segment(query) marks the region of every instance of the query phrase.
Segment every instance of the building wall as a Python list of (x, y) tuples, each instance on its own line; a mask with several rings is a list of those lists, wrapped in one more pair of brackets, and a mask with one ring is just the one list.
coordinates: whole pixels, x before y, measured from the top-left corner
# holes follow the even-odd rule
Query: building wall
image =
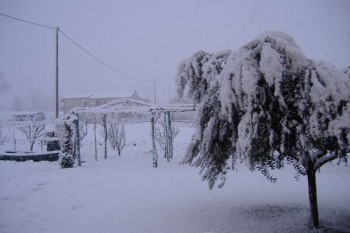
[[(123, 99), (125, 98), (116, 98), (118, 97), (110, 98), (91, 98), (85, 97), (87, 98), (65, 98), (62, 100), (63, 104), (63, 108), (62, 108), (64, 112), (65, 113), (69, 112), (72, 109), (76, 107), (94, 107), (98, 106), (118, 100)], [(136, 100), (143, 101), (146, 103), (149, 103), (149, 100), (144, 99), (137, 97), (132, 97), (134, 96), (130, 97), (127, 97), (127, 98)], [(137, 106), (142, 104), (134, 103), (132, 104)]]
[(76, 107), (93, 107), (102, 105), (115, 100), (120, 99), (118, 98), (67, 98), (62, 100), (63, 104), (63, 109), (64, 113), (66, 113), (70, 111), (72, 109)]
[(63, 102), (63, 109), (64, 113), (66, 113), (72, 109), (76, 107), (85, 107), (83, 106), (84, 104), (82, 103), (87, 102), (87, 101), (86, 97), (85, 99), (81, 98), (75, 98), (73, 99), (65, 99), (61, 102)]

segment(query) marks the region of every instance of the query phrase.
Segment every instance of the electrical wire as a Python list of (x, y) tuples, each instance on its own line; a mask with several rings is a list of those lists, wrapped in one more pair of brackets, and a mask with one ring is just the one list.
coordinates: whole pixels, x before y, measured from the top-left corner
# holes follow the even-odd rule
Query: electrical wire
[(45, 25), (39, 24), (25, 20), (21, 19), (11, 16), (4, 14), (0, 12), (0, 15), (19, 21), (30, 24), (37, 26), (42, 27), (47, 29), (56, 30), (56, 28), (47, 26)]
[(122, 76), (133, 80), (140, 81), (144, 82), (153, 81), (153, 79), (140, 79), (124, 73), (114, 68), (103, 61), (88, 51), (75, 41), (66, 34), (61, 30), (60, 31), (59, 27), (56, 28), (32, 22), (14, 17), (0, 12), (0, 15), (6, 17), (19, 21), (37, 26), (52, 30), (57, 30), (69, 40), (78, 47), (82, 50), (88, 55), (106, 67), (116, 73)]
[(151, 79), (140, 79), (126, 74), (112, 67), (104, 62), (88, 51), (75, 41), (66, 34), (60, 29), (58, 29), (60, 33), (61, 33), (69, 40), (77, 46), (87, 54), (94, 59), (99, 62), (106, 67), (111, 70), (121, 75), (130, 79), (136, 80), (139, 81), (154, 81)]

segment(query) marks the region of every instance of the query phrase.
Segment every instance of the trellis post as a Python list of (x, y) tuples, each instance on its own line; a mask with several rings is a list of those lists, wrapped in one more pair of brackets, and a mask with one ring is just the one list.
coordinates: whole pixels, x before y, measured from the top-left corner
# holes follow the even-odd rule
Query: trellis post
[(95, 161), (97, 161), (97, 146), (96, 131), (96, 116), (94, 113), (93, 118), (93, 123), (94, 137), (94, 141), (95, 157)]
[(152, 143), (152, 151), (153, 163), (153, 167), (157, 168), (158, 166), (158, 158), (156, 146), (155, 141), (155, 114), (156, 113), (152, 112), (151, 123), (151, 127)]
[(78, 166), (81, 166), (80, 148), (80, 135), (79, 120), (79, 114), (76, 114), (77, 119), (76, 120), (76, 143), (77, 147), (76, 150), (78, 161)]
[(170, 160), (169, 157), (169, 134), (167, 121), (167, 117), (166, 112), (163, 113), (164, 119), (164, 123), (165, 139), (165, 146), (164, 144), (165, 148), (164, 149), (165, 153), (164, 155), (168, 162)]
[(173, 137), (172, 133), (173, 134), (171, 126), (171, 124), (170, 111), (168, 111), (167, 113), (166, 111), (167, 117), (167, 119), (168, 123), (167, 121), (168, 125), (167, 123), (168, 129), (167, 131), (168, 135), (168, 154), (169, 158), (168, 160), (172, 158), (173, 156)]

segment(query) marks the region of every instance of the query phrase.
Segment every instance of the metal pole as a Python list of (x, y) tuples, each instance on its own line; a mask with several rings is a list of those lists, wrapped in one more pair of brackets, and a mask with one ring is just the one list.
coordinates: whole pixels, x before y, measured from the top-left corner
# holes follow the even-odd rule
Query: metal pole
[(156, 79), (154, 79), (154, 97), (155, 105), (157, 103), (156, 100)]
[(59, 27), (56, 27), (56, 88), (55, 86), (56, 91), (55, 110), (55, 114), (56, 118), (59, 118), (59, 99), (58, 94), (59, 96), (58, 81), (58, 37)]
[(75, 152), (77, 152), (78, 162), (78, 166), (81, 166), (81, 162), (80, 149), (80, 133), (79, 118), (79, 114), (76, 114), (77, 119), (76, 120), (76, 139), (77, 149), (76, 147), (77, 151)]
[(168, 111), (167, 114), (168, 126), (167, 124), (168, 129), (168, 133), (169, 137), (168, 136), (169, 144), (169, 158), (171, 159), (173, 156), (173, 133), (175, 132), (172, 132), (171, 122), (171, 118), (170, 111)]

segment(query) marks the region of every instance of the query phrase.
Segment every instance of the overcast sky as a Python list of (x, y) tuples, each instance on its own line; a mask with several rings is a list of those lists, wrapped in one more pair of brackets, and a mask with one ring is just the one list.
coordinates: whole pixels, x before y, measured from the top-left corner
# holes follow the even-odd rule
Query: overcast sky
[[(281, 30), (291, 34), (308, 58), (326, 61), (338, 67), (346, 67), (350, 65), (350, 1), (330, 0), (326, 1), (316, 0), (292, 0), (288, 1), (274, 0), (215, 1), (187, 0), (171, 1), (161, 0), (155, 1), (138, 0), (97, 0), (93, 1), (85, 0), (66, 1), (58, 0), (0, 0), (0, 12), (8, 15), (51, 27), (59, 26), (62, 31), (94, 55), (112, 67), (128, 75), (141, 79), (156, 80), (158, 101), (166, 101), (175, 94), (174, 80), (178, 64), (196, 51), (201, 50), (214, 53), (226, 49), (236, 50), (254, 38), (268, 30)], [(48, 96), (54, 96), (55, 66), (55, 30), (35, 26), (0, 16), (0, 75), (9, 81), (6, 93), (0, 89), (0, 108), (4, 109), (12, 104), (15, 96), (27, 97), (29, 93), (42, 93)], [(147, 93), (153, 100), (153, 81), (143, 82), (131, 80), (108, 69), (90, 57), (60, 33), (59, 35), (59, 75), (61, 96), (79, 93), (132, 91), (136, 89), (141, 96), (146, 97)]]

